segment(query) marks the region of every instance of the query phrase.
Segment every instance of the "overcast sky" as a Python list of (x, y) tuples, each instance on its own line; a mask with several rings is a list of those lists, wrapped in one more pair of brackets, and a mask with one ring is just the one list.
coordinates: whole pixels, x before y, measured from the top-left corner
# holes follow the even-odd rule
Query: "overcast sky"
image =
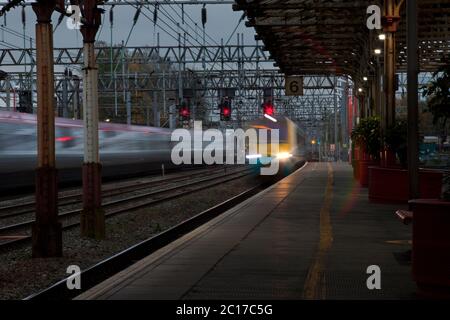
[[(206, 33), (218, 44), (222, 37), (226, 43), (242, 15), (242, 12), (233, 12), (231, 5), (207, 5), (208, 20), (206, 26)], [(129, 46), (154, 45), (156, 40), (153, 24), (148, 18), (153, 19), (153, 5), (144, 7), (128, 43)], [(171, 45), (176, 44), (175, 40), (163, 30), (161, 26), (176, 37), (176, 32), (169, 28), (177, 29), (176, 24), (164, 15), (170, 14), (176, 21), (181, 23), (181, 18), (177, 15), (181, 13), (181, 8), (176, 5), (161, 5), (158, 17), (158, 25), (156, 31), (160, 33), (160, 40), (162, 45)], [(113, 43), (120, 44), (122, 40), (126, 40), (131, 28), (133, 19), (136, 9), (131, 6), (115, 6), (114, 13)], [(66, 25), (64, 20), (55, 32), (54, 47), (80, 47), (82, 43), (81, 34), (76, 30), (69, 30)], [(202, 34), (201, 21), (201, 5), (185, 5), (185, 25), (180, 26), (194, 36), (195, 21), (198, 25), (198, 33)], [(17, 8), (7, 13), (6, 20), (6, 27), (22, 33), (21, 8)], [(0, 30), (1, 34), (0, 41), (0, 46), (15, 45), (23, 48), (23, 39)], [(103, 24), (98, 39), (110, 42), (109, 6), (104, 6), (107, 11), (103, 18)], [(26, 20), (26, 35), (34, 37), (35, 15), (30, 6), (25, 8)], [(254, 29), (245, 27), (244, 21), (241, 21), (237, 32), (244, 33), (245, 44), (254, 44)], [(56, 25), (58, 14), (54, 12), (52, 24)], [(236, 43), (236, 34), (232, 39), (231, 43)], [(194, 39), (190, 38), (192, 44), (198, 44)], [(0, 17), (0, 24), (4, 25), (4, 20)], [(208, 42), (212, 44), (213, 40), (207, 38)], [(201, 37), (197, 37), (197, 41), (202, 41)], [(167, 22), (169, 26), (164, 25), (163, 21)]]

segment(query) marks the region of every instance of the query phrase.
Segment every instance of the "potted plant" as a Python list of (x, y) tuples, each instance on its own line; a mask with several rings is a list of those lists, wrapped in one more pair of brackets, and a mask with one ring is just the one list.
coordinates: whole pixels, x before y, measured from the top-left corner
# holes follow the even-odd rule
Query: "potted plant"
[(351, 136), (353, 142), (358, 150), (359, 155), (355, 164), (354, 168), (356, 168), (357, 172), (356, 176), (362, 186), (367, 187), (368, 185), (368, 167), (372, 165), (377, 165), (379, 161), (379, 157), (381, 145), (380, 134), (380, 121), (378, 117), (370, 117), (361, 119), (360, 123), (353, 129)]
[[(406, 121), (400, 120), (387, 129), (383, 139), (386, 147), (394, 156), (394, 162), (389, 166), (381, 168), (372, 168), (369, 173), (371, 179), (371, 183), (369, 187), (369, 199), (378, 202), (401, 202), (406, 203), (409, 199), (408, 176), (407, 165), (407, 125)], [(420, 169), (419, 176), (420, 194), (422, 198), (437, 198), (441, 189), (441, 182), (442, 174), (436, 171)], [(395, 167), (395, 156), (399, 159), (400, 167)]]
[(400, 120), (393, 125), (387, 129), (384, 138), (385, 145), (398, 157), (400, 164), (402, 168), (407, 168), (407, 125), (406, 121)]

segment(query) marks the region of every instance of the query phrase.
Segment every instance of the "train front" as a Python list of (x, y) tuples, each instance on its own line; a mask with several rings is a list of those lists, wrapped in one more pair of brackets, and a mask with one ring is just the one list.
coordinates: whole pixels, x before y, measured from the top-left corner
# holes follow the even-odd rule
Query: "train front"
[(257, 139), (249, 139), (247, 146), (247, 159), (250, 164), (254, 165), (256, 169), (267, 168), (274, 168), (278, 170), (265, 170), (275, 176), (285, 176), (292, 172), (299, 163), (305, 159), (302, 153), (302, 145), (303, 137), (300, 132), (298, 127), (290, 119), (281, 116), (275, 117), (270, 117), (266, 117), (250, 122), (247, 129), (253, 129), (256, 133)]

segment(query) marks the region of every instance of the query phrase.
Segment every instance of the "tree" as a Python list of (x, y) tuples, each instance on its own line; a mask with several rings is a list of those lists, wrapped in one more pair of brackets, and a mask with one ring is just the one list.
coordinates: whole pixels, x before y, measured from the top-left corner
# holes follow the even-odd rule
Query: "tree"
[[(118, 111), (116, 116), (115, 111), (116, 98), (113, 92), (99, 92), (99, 115), (101, 120), (108, 119), (117, 123), (127, 123), (126, 101), (123, 86), (127, 87), (127, 83), (134, 89), (130, 89), (131, 119), (132, 124), (145, 125), (155, 125), (153, 111), (153, 93), (156, 83), (159, 79), (151, 75), (164, 72), (165, 70), (166, 78), (173, 82), (174, 76), (172, 71), (173, 67), (172, 62), (164, 60), (155, 53), (153, 53), (148, 49), (143, 49), (135, 51), (131, 51), (124, 47), (122, 53), (120, 45), (115, 45), (113, 50), (112, 65), (111, 64), (111, 50), (109, 45), (102, 41), (98, 41), (96, 45), (98, 51), (97, 56), (99, 75), (99, 81), (112, 82), (109, 86), (119, 88), (117, 91), (117, 101)], [(175, 93), (169, 90), (166, 94), (166, 100), (175, 97)], [(157, 101), (162, 105), (163, 93), (157, 92)], [(168, 120), (161, 116), (162, 123)], [(145, 77), (151, 81), (141, 81)], [(131, 85), (139, 82), (138, 86)], [(111, 67), (114, 77), (114, 79), (111, 74)], [(126, 57), (122, 59), (122, 54)]]

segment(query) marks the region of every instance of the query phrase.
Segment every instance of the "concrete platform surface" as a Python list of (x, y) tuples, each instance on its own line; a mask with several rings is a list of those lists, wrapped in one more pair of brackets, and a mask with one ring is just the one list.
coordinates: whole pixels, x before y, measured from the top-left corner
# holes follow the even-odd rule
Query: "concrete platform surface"
[(415, 285), (411, 278), (410, 264), (405, 253), (410, 249), (411, 229), (395, 219), (394, 212), (399, 206), (368, 203), (366, 189), (361, 189), (353, 180), (351, 166), (343, 163), (310, 163), (300, 170), (266, 190), (128, 268), (81, 295), (77, 299), (339, 299), (407, 299), (414, 298)]

